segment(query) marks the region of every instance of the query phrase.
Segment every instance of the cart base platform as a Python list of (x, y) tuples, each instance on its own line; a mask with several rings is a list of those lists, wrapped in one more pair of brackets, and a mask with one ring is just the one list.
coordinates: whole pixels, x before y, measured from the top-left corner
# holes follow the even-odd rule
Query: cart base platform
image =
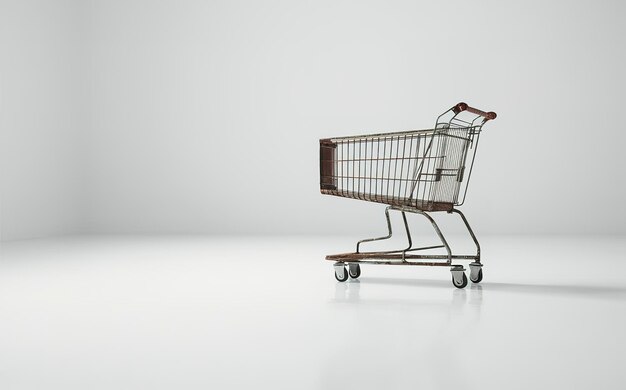
[[(348, 263), (363, 263), (374, 264), (397, 265), (415, 265), (438, 266), (450, 266), (452, 261), (425, 262), (427, 261), (412, 261), (417, 260), (431, 259), (434, 260), (448, 260), (448, 255), (420, 255), (396, 253), (372, 252), (364, 253), (348, 253), (327, 255), (325, 259), (329, 261)], [(479, 257), (475, 255), (452, 255), (450, 259), (465, 260), (479, 260)]]

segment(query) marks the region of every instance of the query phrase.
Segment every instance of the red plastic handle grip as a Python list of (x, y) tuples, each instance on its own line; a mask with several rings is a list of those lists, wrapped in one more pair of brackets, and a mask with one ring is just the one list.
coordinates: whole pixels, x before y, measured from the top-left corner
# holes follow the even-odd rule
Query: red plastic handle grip
[(485, 118), (485, 120), (492, 120), (496, 118), (497, 114), (494, 112), (487, 112), (471, 107), (467, 104), (463, 102), (462, 102), (457, 104), (457, 105), (453, 107), (453, 111), (457, 114), (463, 111), (467, 111), (474, 114), (481, 116)]

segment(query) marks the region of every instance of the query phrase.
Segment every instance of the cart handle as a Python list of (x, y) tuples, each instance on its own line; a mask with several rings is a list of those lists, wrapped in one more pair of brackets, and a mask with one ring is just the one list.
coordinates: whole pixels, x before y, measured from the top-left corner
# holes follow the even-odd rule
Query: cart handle
[(487, 112), (471, 107), (467, 104), (463, 102), (461, 102), (454, 106), (453, 109), (454, 113), (457, 114), (463, 111), (467, 111), (474, 114), (481, 116), (485, 118), (485, 121), (495, 119), (498, 115), (494, 112)]

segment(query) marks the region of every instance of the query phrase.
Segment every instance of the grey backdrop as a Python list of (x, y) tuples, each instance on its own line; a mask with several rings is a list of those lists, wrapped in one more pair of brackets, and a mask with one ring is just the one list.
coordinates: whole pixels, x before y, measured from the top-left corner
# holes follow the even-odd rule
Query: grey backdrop
[(60, 1), (1, 1), (0, 121), (1, 137), (2, 240), (71, 233), (364, 233), (382, 230), (382, 206), (319, 195), (318, 185), (318, 138), (374, 131), (431, 127), (436, 115), (460, 101), (498, 112), (499, 118), (485, 127), (465, 210), (479, 233), (626, 234), (624, 167), (625, 129), (620, 118), (624, 109), (626, 28), (622, 20), (626, 6), (620, 1), (443, 1), (266, 1)]

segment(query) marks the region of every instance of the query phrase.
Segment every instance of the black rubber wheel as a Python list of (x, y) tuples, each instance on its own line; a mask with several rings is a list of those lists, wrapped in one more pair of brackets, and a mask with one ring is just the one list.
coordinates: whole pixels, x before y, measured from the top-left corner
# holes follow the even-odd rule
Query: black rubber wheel
[(340, 278), (337, 273), (336, 271), (335, 273), (335, 277), (337, 281), (341, 282), (345, 282), (348, 278), (348, 273), (344, 266), (343, 278)]
[(348, 267), (348, 272), (350, 277), (354, 279), (357, 279), (361, 274), (360, 264), (356, 264), (356, 274), (352, 274), (352, 272), (350, 272), (350, 267)]
[(482, 269), (480, 269), (478, 275), (477, 279), (475, 280), (471, 278), (471, 273), (470, 276), (470, 280), (474, 283), (480, 283), (482, 281), (483, 277)]
[(457, 284), (454, 277), (452, 277), (452, 281), (454, 286), (458, 288), (462, 289), (466, 287), (468, 283), (468, 280), (464, 272), (463, 275), (462, 282), (461, 284)]

